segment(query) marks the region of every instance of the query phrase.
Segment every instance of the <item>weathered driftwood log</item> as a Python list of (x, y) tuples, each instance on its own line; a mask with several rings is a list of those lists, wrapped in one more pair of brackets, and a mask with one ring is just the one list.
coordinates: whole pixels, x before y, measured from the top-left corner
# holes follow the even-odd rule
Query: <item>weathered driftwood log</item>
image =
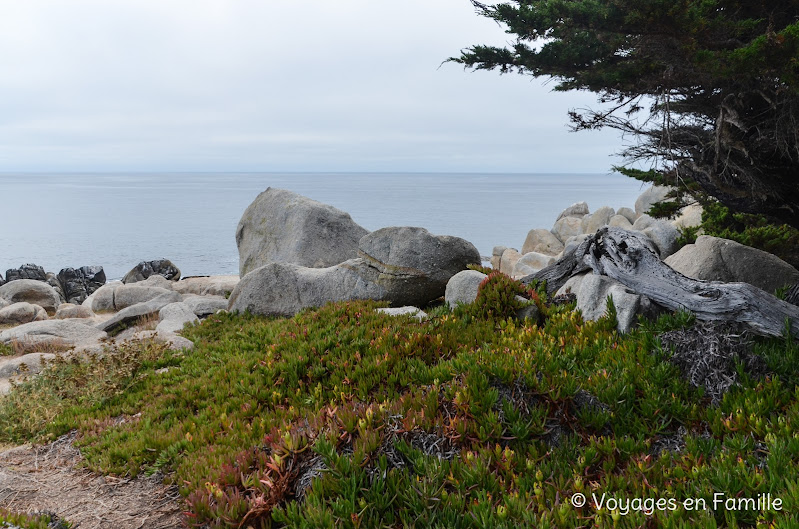
[(695, 280), (682, 275), (663, 263), (647, 238), (641, 234), (613, 227), (604, 227), (588, 238), (573, 252), (568, 254), (552, 265), (522, 279), (523, 283), (528, 284), (535, 280), (546, 280), (548, 293), (554, 293), (572, 276), (588, 270), (612, 278), (639, 294), (647, 297), (665, 307), (673, 310), (682, 309), (692, 311), (699, 320), (723, 320), (747, 323), (755, 333), (771, 336), (781, 336), (786, 328), (786, 320), (790, 325), (790, 332), (795, 337), (799, 337), (799, 308), (747, 283), (729, 283)]

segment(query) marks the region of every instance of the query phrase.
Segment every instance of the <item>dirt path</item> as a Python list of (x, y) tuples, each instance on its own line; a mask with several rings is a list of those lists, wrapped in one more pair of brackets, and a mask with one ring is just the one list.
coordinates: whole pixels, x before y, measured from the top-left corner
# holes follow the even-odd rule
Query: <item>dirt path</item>
[(80, 452), (72, 446), (74, 435), (67, 435), (48, 445), (36, 448), (20, 447), (0, 451), (0, 507), (23, 513), (50, 511), (73, 523), (76, 529), (170, 529), (184, 527), (176, 489), (162, 484), (158, 478), (123, 479), (97, 475), (75, 466), (81, 459)]

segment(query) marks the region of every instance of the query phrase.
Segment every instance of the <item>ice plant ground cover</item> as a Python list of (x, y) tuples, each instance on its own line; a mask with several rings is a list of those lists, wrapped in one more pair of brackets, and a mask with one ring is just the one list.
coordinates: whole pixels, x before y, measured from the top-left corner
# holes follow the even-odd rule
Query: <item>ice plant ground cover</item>
[[(552, 304), (542, 295), (496, 276), (481, 287), (479, 302), (467, 307), (433, 309), (426, 321), (380, 314), (372, 302), (337, 303), (284, 320), (220, 313), (183, 332), (197, 344), (192, 351), (172, 351), (146, 342), (91, 359), (58, 361), (0, 401), (0, 442), (49, 441), (75, 428), (86, 465), (97, 472), (127, 475), (162, 472), (184, 495), (188, 525), (218, 527), (414, 527), (481, 528), (510, 527), (796, 527), (799, 518), (799, 346), (789, 340), (752, 339), (750, 353), (763, 358), (757, 373), (747, 371), (748, 362), (730, 359), (735, 382), (716, 402), (682, 376), (686, 355), (672, 363), (672, 351), (662, 346), (658, 334), (692, 326), (690, 314), (666, 315), (626, 336), (616, 333), (613, 310), (598, 322), (584, 322), (571, 304)], [(521, 291), (531, 298), (543, 315), (538, 324), (513, 320), (504, 304)], [(712, 509), (718, 493), (727, 498), (780, 498), (780, 508)], [(675, 507), (645, 511), (624, 508), (625, 500), (674, 499)], [(685, 509), (688, 499), (704, 500), (709, 509)], [(576, 493), (588, 498), (583, 507), (573, 505)], [(619, 501), (594, 504), (602, 496)]]

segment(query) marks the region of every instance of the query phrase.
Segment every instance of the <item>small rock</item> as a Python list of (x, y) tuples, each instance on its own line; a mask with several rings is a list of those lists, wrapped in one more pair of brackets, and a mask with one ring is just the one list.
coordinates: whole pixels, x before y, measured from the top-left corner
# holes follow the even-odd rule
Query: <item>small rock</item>
[(413, 317), (420, 321), (421, 321), (427, 318), (427, 314), (419, 308), (411, 306), (403, 306), (405, 307), (387, 308), (378, 308), (377, 311), (378, 312), (386, 314), (390, 316), (404, 316), (408, 315)]
[(451, 308), (455, 308), (458, 303), (466, 304), (474, 302), (478, 293), (479, 286), (488, 276), (476, 270), (464, 270), (453, 276), (447, 284), (445, 294), (445, 301)]
[(512, 277), (519, 278), (535, 273), (555, 262), (555, 257), (536, 252), (529, 252), (531, 253), (524, 254), (517, 262), (513, 270)]
[(184, 297), (183, 303), (198, 317), (201, 319), (216, 313), (221, 310), (227, 310), (229, 303), (227, 299), (221, 296), (200, 296), (190, 295)]

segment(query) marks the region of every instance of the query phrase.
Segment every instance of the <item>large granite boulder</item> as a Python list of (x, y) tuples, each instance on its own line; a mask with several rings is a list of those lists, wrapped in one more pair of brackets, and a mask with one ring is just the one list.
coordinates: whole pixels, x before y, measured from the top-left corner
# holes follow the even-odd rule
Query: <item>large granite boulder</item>
[(511, 276), (516, 265), (522, 255), (519, 251), (514, 248), (507, 248), (502, 254), (500, 261), (499, 271), (507, 275)]
[(772, 294), (779, 288), (799, 282), (799, 270), (772, 254), (725, 239), (702, 235), (698, 237), (695, 243), (687, 245), (666, 259), (665, 263), (684, 275), (695, 279), (728, 282), (746, 282)]
[(584, 216), (589, 214), (589, 208), (587, 203), (583, 201), (583, 202), (574, 203), (563, 211), (561, 212), (556, 221), (561, 219), (565, 217), (576, 217), (581, 218)]
[(151, 276), (156, 275), (162, 276), (168, 280), (177, 281), (180, 279), (181, 272), (169, 259), (159, 259), (150, 261), (143, 261), (139, 263), (123, 277), (122, 282), (126, 284), (133, 283), (145, 280)]
[(523, 255), (517, 262), (510, 275), (514, 278), (520, 278), (535, 273), (552, 264), (556, 261), (556, 257), (536, 252), (530, 252)]
[(240, 259), (240, 277), (271, 262), (286, 262), (313, 268), (322, 268), (335, 265), (357, 256), (358, 242), (368, 231), (354, 222), (348, 213), (289, 191), (270, 187), (256, 198), (245, 211), (237, 227), (236, 238)]
[(534, 229), (529, 231), (521, 251), (522, 255), (532, 252), (536, 252), (552, 256), (560, 254), (565, 249), (563, 244), (551, 231), (544, 229)]
[(229, 310), (233, 312), (250, 312), (263, 315), (289, 317), (306, 308), (322, 306), (329, 302), (336, 302), (360, 299), (373, 299), (384, 300), (388, 293), (376, 283), (380, 272), (359, 257), (334, 266), (325, 268), (310, 268), (290, 263), (280, 262), (270, 263), (251, 272), (244, 276), (234, 290), (229, 299)]
[(96, 313), (114, 311), (116, 310), (114, 299), (114, 294), (116, 289), (124, 285), (121, 281), (112, 281), (99, 288), (84, 301), (82, 305), (87, 307)]
[(365, 236), (359, 242), (358, 253), (368, 264), (381, 272), (376, 282), (389, 293), (389, 300), (395, 305), (422, 305), (444, 295), (446, 285), (450, 278), (471, 264), (477, 265), (481, 264), (481, 256), (473, 244), (459, 237), (434, 235), (424, 228), (414, 227), (389, 227), (380, 229)]
[(661, 219), (656, 219), (646, 228), (641, 232), (648, 237), (654, 244), (658, 251), (660, 258), (665, 259), (679, 249), (678, 240), (680, 235), (679, 231), (671, 222)]
[(368, 299), (387, 301), (396, 306), (410, 305), (421, 306), (444, 295), (448, 280), (459, 271), (466, 269), (467, 264), (480, 264), (480, 254), (471, 243), (456, 237), (433, 235), (423, 228), (383, 228), (361, 238), (359, 252), (361, 256), (328, 268), (311, 268), (283, 262), (273, 262), (257, 269), (243, 277), (231, 295), (229, 310), (279, 316), (290, 316), (305, 308), (321, 306), (329, 302)]
[(602, 227), (608, 225), (612, 217), (616, 214), (614, 209), (607, 206), (603, 206), (594, 212), (586, 222), (585, 218), (582, 228), (583, 232), (589, 234), (593, 234)]
[(55, 316), (56, 319), (90, 319), (95, 317), (95, 313), (87, 306), (71, 304), (72, 303), (64, 303), (58, 307)]
[(54, 314), (57, 308), (61, 303), (61, 298), (57, 292), (49, 285), (42, 281), (30, 279), (17, 279), (0, 286), (0, 298), (3, 298), (12, 303), (21, 302), (26, 302), (41, 306), (46, 310), (48, 314)]
[(9, 343), (15, 341), (20, 341), (32, 346), (56, 343), (63, 345), (76, 345), (88, 342), (95, 342), (105, 338), (107, 334), (91, 325), (78, 320), (49, 320), (45, 321), (36, 321), (17, 326), (0, 332), (0, 343)]
[(30, 263), (23, 265), (16, 269), (9, 269), (6, 273), (6, 283), (18, 280), (24, 279), (40, 281), (46, 281), (46, 273), (43, 267)]

